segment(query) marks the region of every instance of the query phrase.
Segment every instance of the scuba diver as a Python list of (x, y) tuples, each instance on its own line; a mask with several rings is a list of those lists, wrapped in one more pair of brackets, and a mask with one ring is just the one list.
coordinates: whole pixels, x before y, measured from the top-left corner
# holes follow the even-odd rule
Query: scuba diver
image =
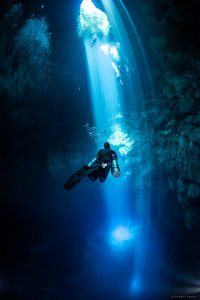
[(101, 149), (98, 153), (96, 157), (87, 165), (85, 165), (73, 175), (68, 179), (64, 185), (64, 188), (69, 191), (70, 190), (76, 185), (80, 182), (83, 177), (88, 177), (91, 181), (95, 181), (99, 178), (99, 181), (103, 183), (106, 179), (110, 171), (110, 169), (113, 176), (113, 177), (118, 178), (120, 175), (120, 170), (117, 158), (117, 155), (115, 151), (110, 148), (110, 144), (106, 141), (104, 144), (104, 149)]

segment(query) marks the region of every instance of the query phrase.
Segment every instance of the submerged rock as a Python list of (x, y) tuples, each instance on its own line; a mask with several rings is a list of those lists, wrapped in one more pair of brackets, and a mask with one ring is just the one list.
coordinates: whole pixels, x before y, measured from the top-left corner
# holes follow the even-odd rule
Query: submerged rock
[(200, 199), (200, 185), (194, 183), (190, 183), (188, 189), (187, 195), (195, 199)]
[[(199, 215), (198, 209), (196, 205), (200, 198), (200, 112), (200, 104), (199, 100), (200, 83), (198, 78), (200, 61), (199, 48), (200, 40), (197, 32), (198, 24), (198, 16), (192, 9), (198, 5), (194, 2), (181, 5), (181, 10), (179, 4), (175, 5), (171, 0), (162, 1), (163, 6), (160, 6), (160, 15), (156, 15), (157, 29), (148, 39), (151, 57), (155, 57), (154, 60), (152, 76), (155, 83), (155, 90), (156, 95), (155, 100), (158, 111), (153, 120), (153, 140), (152, 145), (153, 165), (168, 177), (168, 187), (176, 193), (177, 200), (182, 208), (181, 213), (184, 217), (186, 228), (199, 236), (200, 226), (198, 219)], [(188, 11), (192, 12), (190, 18), (188, 18)], [(149, 26), (153, 26), (151, 22), (147, 20)], [(188, 32), (184, 31), (187, 27)]]

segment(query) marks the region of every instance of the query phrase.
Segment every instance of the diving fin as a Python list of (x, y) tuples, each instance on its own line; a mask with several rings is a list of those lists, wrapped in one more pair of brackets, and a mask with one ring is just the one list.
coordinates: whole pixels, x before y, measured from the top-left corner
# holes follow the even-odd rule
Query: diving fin
[(64, 185), (64, 189), (68, 191), (70, 190), (75, 186), (81, 181), (82, 177), (76, 174), (73, 175), (66, 181)]
[(79, 183), (84, 176), (87, 176), (87, 172), (89, 169), (90, 168), (86, 165), (84, 165), (84, 166), (67, 180), (64, 185), (64, 189), (68, 191), (70, 190)]

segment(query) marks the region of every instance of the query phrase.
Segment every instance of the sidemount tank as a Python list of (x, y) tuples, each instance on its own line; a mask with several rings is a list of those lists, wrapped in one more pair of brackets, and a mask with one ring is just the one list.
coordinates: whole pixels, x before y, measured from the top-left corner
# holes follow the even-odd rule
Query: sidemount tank
[(88, 165), (89, 168), (91, 168), (95, 167), (98, 161), (97, 157), (95, 157)]
[(119, 165), (117, 159), (113, 159), (112, 162), (111, 168), (111, 172), (113, 177), (116, 178), (120, 177), (120, 170)]

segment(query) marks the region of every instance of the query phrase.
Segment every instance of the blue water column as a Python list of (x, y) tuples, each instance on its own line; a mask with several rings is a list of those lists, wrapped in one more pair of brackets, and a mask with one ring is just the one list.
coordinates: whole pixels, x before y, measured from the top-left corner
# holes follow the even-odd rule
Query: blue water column
[[(135, 257), (134, 262), (134, 273), (130, 285), (133, 293), (139, 293), (141, 288), (147, 250), (148, 244), (148, 225), (150, 210), (150, 198), (144, 187), (147, 182), (141, 182), (140, 187), (134, 194), (135, 211), (134, 216), (129, 216), (129, 202), (133, 200), (130, 192), (130, 180), (123, 176), (125, 169), (124, 163), (129, 157), (129, 152), (134, 148), (134, 140), (129, 137), (129, 133), (126, 130), (126, 122), (125, 117), (126, 111), (133, 112), (137, 115), (144, 109), (143, 81), (150, 82), (150, 76), (147, 61), (136, 29), (122, 1), (120, 0), (113, 1), (105, 0), (101, 0), (100, 3), (104, 11), (97, 8), (91, 0), (84, 0), (81, 4), (80, 11), (79, 26), (78, 31), (84, 42), (86, 62), (88, 71), (88, 80), (93, 111), (94, 127), (101, 129), (106, 129), (106, 138), (119, 155), (119, 162), (121, 167), (122, 175), (119, 179), (109, 178), (104, 186), (104, 197), (106, 201), (109, 228), (112, 232), (112, 237), (113, 245), (116, 246), (125, 241), (131, 240), (134, 236), (134, 227), (142, 229), (140, 235), (134, 248)], [(102, 140), (96, 140), (97, 150), (102, 147)], [(147, 145), (145, 155), (149, 158), (149, 149)], [(143, 166), (138, 164), (138, 169), (142, 170)], [(134, 45), (129, 41), (134, 38)], [(131, 221), (135, 226), (130, 226)]]

